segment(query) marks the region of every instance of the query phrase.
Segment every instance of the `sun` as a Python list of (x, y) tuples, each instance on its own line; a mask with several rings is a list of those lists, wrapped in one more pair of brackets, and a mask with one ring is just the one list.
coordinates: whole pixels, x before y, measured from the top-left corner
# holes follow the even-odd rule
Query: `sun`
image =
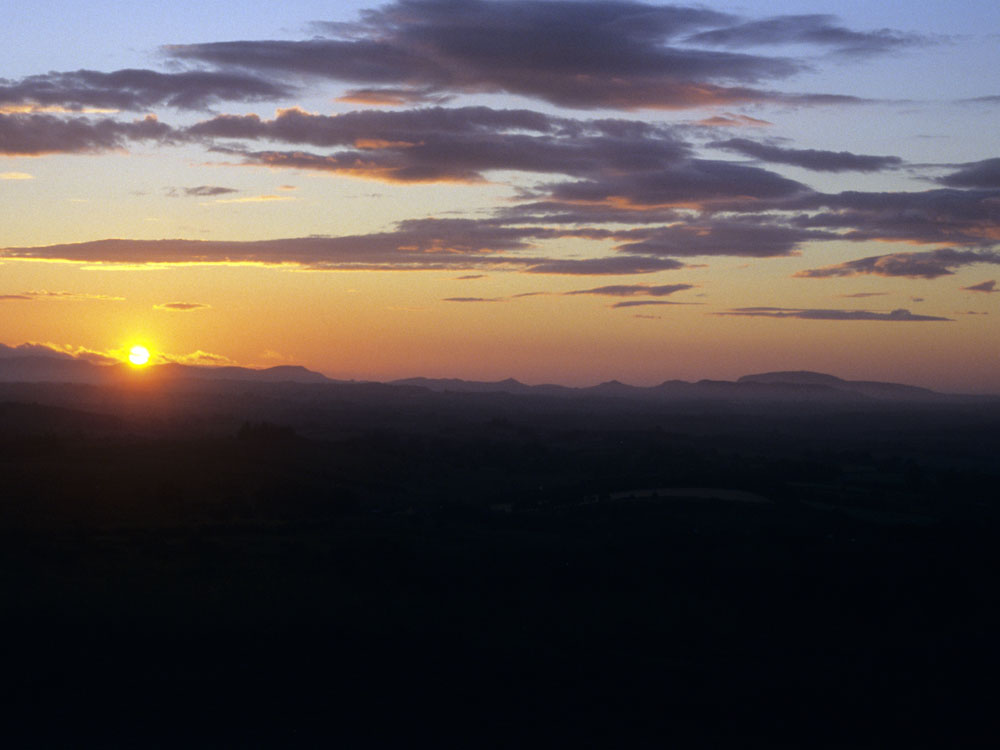
[(139, 367), (147, 365), (150, 359), (150, 353), (147, 348), (140, 345), (135, 345), (130, 348), (128, 356), (129, 362), (133, 365)]

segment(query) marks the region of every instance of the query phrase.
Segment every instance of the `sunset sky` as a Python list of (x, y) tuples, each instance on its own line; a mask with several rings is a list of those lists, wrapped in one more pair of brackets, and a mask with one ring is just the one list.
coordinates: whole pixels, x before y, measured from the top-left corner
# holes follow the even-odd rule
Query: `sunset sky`
[(906, 2), (776, 0), (765, 5), (710, 2), (692, 6), (625, 1), (407, 0), (380, 5), (357, 2), (44, 2), (12, 4), (0, 29), (0, 344), (43, 344), (84, 358), (124, 358), (133, 344), (147, 345), (156, 361), (263, 366), (297, 363), (336, 378), (388, 380), (416, 375), (588, 385), (611, 379), (647, 386), (669, 379), (729, 378), (767, 370), (813, 369), (853, 379), (892, 380), (960, 392), (1000, 392), (1000, 5), (994, 0)]

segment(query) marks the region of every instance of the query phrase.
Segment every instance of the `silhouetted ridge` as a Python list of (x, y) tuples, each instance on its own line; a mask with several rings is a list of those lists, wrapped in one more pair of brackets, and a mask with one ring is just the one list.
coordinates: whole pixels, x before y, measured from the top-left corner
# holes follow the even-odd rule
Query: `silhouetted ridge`
[(946, 395), (925, 388), (903, 384), (871, 381), (849, 381), (827, 374), (805, 371), (791, 371), (766, 373), (744, 376), (736, 382), (742, 384), (763, 384), (783, 386), (823, 386), (837, 391), (853, 393), (873, 398), (903, 400), (922, 400), (942, 398)]
[(508, 393), (522, 393), (531, 391), (532, 387), (524, 384), (511, 377), (500, 381), (469, 381), (453, 378), (438, 378), (415, 377), (391, 381), (386, 385), (399, 386), (415, 386), (438, 392), (445, 392), (449, 391), (458, 392), (481, 393), (503, 392)]
[[(495, 381), (468, 381), (460, 379), (415, 377), (368, 385), (388, 389), (413, 389), (437, 393), (498, 394), (657, 401), (782, 402), (804, 402), (929, 401), (958, 398), (920, 387), (895, 383), (846, 380), (829, 374), (807, 371), (778, 371), (743, 376), (734, 381), (702, 379), (696, 382), (669, 380), (652, 387), (636, 386), (612, 380), (591, 387), (572, 387), (550, 384), (531, 386), (512, 378)], [(124, 364), (96, 364), (53, 350), (51, 354), (39, 353), (36, 346), (22, 355), (18, 348), (0, 345), (0, 382), (98, 384), (128, 384), (136, 382), (233, 381), (246, 383), (351, 385), (356, 389), (362, 383), (334, 380), (298, 365), (282, 365), (261, 369), (232, 366), (211, 366), (170, 363), (137, 369)]]
[(33, 354), (25, 356), (7, 356), (0, 359), (0, 382), (39, 382), (89, 384), (106, 384), (135, 381), (197, 379), (248, 381), (259, 382), (327, 383), (332, 381), (321, 374), (297, 365), (285, 365), (262, 369), (256, 369), (232, 366), (221, 367), (186, 365), (170, 363), (138, 369), (122, 364), (102, 365), (79, 359), (61, 357), (55, 352), (53, 356)]
[(742, 376), (735, 382), (740, 383), (774, 383), (820, 385), (843, 384), (847, 382), (840, 378), (832, 375), (808, 371), (780, 371)]
[(265, 382), (322, 383), (331, 381), (323, 375), (298, 365), (284, 365), (261, 369), (256, 369), (233, 366), (196, 366), (171, 363), (151, 368), (151, 374), (155, 376), (180, 377), (219, 380), (231, 380)]
[(122, 365), (96, 365), (84, 360), (34, 354), (26, 356), (11, 356), (0, 358), (0, 382), (42, 382), (96, 384), (111, 382), (122, 370)]

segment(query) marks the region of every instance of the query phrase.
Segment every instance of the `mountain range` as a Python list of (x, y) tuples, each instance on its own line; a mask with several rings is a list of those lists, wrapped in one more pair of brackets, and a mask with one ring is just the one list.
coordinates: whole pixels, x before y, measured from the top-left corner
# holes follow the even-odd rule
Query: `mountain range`
[[(633, 386), (613, 380), (589, 387), (570, 387), (556, 384), (528, 385), (511, 378), (498, 381), (474, 381), (417, 377), (390, 381), (386, 386), (440, 393), (535, 395), (554, 397), (587, 397), (665, 401), (720, 401), (867, 402), (871, 401), (936, 402), (972, 398), (946, 394), (915, 386), (895, 383), (847, 380), (828, 374), (805, 371), (783, 371), (746, 375), (734, 381), (702, 380), (694, 382), (669, 380), (652, 387)], [(0, 350), (0, 382), (61, 383), (102, 385), (166, 382), (177, 384), (211, 381), (218, 382), (356, 385), (355, 381), (334, 380), (300, 366), (286, 365), (260, 369), (232, 366), (202, 366), (167, 363), (139, 369), (122, 363), (100, 364), (56, 352), (49, 353), (3, 346)]]

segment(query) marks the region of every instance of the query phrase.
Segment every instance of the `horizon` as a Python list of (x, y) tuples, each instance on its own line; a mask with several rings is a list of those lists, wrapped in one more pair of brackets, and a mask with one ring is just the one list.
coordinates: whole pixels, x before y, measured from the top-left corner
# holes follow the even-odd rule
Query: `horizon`
[(1000, 28), (1000, 5), (930, 1), (915, 9), (783, 0), (762, 13), (717, 0), (693, 6), (656, 2), (525, 0), (348, 2), (331, 9), (312, 0), (281, 8), (257, 0), (205, 9), (185, 1), (169, 12), (153, 4), (78, 6), (58, 1), (43, 23), (29, 6), (12, 9), (2, 38), (11, 52), (0, 75), (0, 192), (7, 210), (0, 236), (0, 340), (6, 348), (37, 347), (92, 362), (125, 362), (132, 347), (146, 347), (155, 363), (246, 367), (301, 366), (335, 380), (389, 382), (417, 377), (587, 387), (612, 380), (647, 387), (671, 380), (733, 380), (749, 374), (808, 371), (854, 380), (909, 384), (947, 393), (1000, 394), (1000, 309), (1000, 49), (986, 29)]
[[(841, 377), (837, 373), (802, 370), (781, 369), (765, 371), (747, 372), (729, 379), (708, 377), (688, 379), (666, 378), (650, 383), (636, 383), (613, 378), (599, 382), (563, 383), (552, 381), (526, 381), (511, 375), (487, 380), (479, 380), (451, 377), (431, 377), (423, 375), (413, 375), (390, 379), (340, 379), (297, 363), (286, 363), (275, 365), (245, 366), (232, 364), (190, 363), (163, 359), (152, 351), (150, 361), (137, 364), (127, 358), (115, 359), (82, 355), (44, 345), (28, 344), (12, 347), (0, 342), (0, 368), (5, 360), (36, 357), (78, 361), (100, 368), (115, 368), (141, 376), (143, 371), (172, 366), (200, 370), (234, 369), (260, 372), (283, 369), (294, 369), (321, 376), (333, 384), (378, 384), (389, 385), (408, 384), (412, 381), (447, 382), (487, 385), (515, 384), (532, 388), (554, 387), (575, 390), (586, 390), (604, 385), (617, 384), (638, 389), (651, 389), (671, 383), (694, 385), (701, 383), (736, 383), (742, 380), (778, 375), (831, 377), (845, 383), (878, 383), (923, 388), (928, 387), (906, 381), (877, 381)], [(963, 396), (1000, 396), (1000, 392), (982, 391), (945, 391), (929, 388), (933, 392), (944, 395)], [(28, 380), (24, 382), (55, 382)]]

